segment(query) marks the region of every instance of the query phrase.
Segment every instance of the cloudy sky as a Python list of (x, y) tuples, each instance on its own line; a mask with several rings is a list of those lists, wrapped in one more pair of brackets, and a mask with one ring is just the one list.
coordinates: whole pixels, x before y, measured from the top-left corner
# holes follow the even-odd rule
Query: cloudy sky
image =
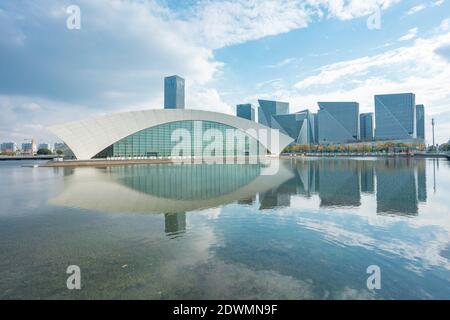
[[(39, 141), (56, 141), (45, 126), (107, 113), (148, 108), (161, 108), (163, 101), (163, 76), (179, 74), (187, 80), (186, 107), (232, 113), (236, 103), (255, 102), (259, 98), (277, 99), (290, 102), (292, 112), (307, 108), (317, 110), (317, 101), (359, 101), (362, 111), (374, 111), (373, 95), (380, 93), (415, 92), (417, 103), (425, 103), (427, 110), (427, 138), (431, 137), (431, 116), (437, 120), (437, 141), (441, 143), (450, 140), (450, 0), (222, 0), (53, 0), (25, 1), (0, 1), (0, 141), (12, 140), (19, 143), (32, 136)], [(81, 8), (81, 30), (71, 30), (65, 25), (69, 15), (66, 11), (71, 4)], [(377, 12), (381, 15), (380, 28), (374, 28)]]

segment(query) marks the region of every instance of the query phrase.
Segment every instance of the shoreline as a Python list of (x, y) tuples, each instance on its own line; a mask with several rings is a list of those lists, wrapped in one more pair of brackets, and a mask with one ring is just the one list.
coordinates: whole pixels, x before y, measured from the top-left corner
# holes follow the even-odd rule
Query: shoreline
[[(221, 158), (179, 159), (170, 159), (166, 158), (160, 159), (134, 159), (112, 160), (102, 160), (104, 159), (53, 161), (49, 161), (45, 163), (37, 165), (39, 167), (98, 167), (121, 166), (130, 165), (153, 164), (186, 164), (215, 163), (233, 164), (236, 163), (246, 164), (252, 161), (256, 160), (255, 164), (260, 159), (256, 157), (243, 157), (239, 158), (233, 157), (222, 158), (222, 161), (216, 161)], [(413, 155), (403, 154), (386, 154), (382, 155), (370, 154), (365, 155), (357, 154), (309, 154), (305, 155), (301, 154), (284, 154), (279, 156), (269, 156), (262, 158), (265, 160), (270, 160), (277, 159), (286, 160), (304, 158), (410, 158), (412, 159), (417, 158), (424, 159), (428, 158), (433, 159), (437, 158), (444, 159), (450, 159), (450, 156), (441, 154), (431, 155), (417, 154)]]

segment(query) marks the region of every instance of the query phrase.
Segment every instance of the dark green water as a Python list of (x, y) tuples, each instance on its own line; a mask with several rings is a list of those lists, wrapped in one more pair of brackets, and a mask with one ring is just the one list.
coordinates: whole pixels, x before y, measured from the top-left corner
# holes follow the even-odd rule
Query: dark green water
[[(272, 176), (261, 175), (265, 170), (257, 165), (149, 165), (103, 168), (78, 168), (74, 169), (21, 167), (25, 162), (0, 162), (0, 299), (29, 298), (200, 299), (450, 299), (450, 163), (444, 160), (366, 159), (302, 160), (281, 161), (278, 173)], [(77, 264), (81, 269), (81, 290), (68, 290), (66, 286), (66, 267)], [(381, 290), (368, 290), (366, 268), (376, 264), (381, 270)]]

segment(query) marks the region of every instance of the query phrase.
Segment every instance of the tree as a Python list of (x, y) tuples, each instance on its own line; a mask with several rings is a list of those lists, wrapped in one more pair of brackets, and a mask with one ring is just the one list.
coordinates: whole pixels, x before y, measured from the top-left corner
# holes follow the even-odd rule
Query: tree
[(38, 150), (37, 153), (39, 155), (49, 155), (53, 153), (49, 150), (50, 149), (45, 148), (42, 148)]
[[(59, 155), (63, 155), (63, 151), (59, 149), (55, 151), (57, 152), (56, 153)], [(288, 146), (288, 148), (289, 148), (289, 147)]]

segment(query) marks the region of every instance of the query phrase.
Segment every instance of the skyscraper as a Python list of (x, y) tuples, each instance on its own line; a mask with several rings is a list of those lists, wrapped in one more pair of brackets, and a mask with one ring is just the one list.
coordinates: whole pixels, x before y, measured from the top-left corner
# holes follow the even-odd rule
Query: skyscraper
[(403, 94), (396, 94), (376, 95), (375, 98), (376, 139), (383, 140), (391, 140), (412, 139), (416, 139), (416, 112), (415, 95), (412, 93), (407, 93)]
[(374, 114), (372, 113), (364, 113), (360, 114), (360, 139), (364, 141), (372, 141), (374, 138)]
[(177, 75), (173, 76), (167, 77), (164, 78), (164, 109), (185, 109), (185, 80)]
[(318, 143), (343, 143), (354, 142), (358, 140), (360, 135), (359, 122), (359, 103), (355, 102), (318, 102), (320, 110), (318, 112)]
[(309, 110), (305, 110), (292, 114), (272, 115), (272, 128), (277, 129), (294, 139), (294, 143), (301, 144), (310, 144), (314, 143), (314, 118), (312, 114)]
[(417, 138), (425, 140), (425, 114), (424, 105), (420, 104), (422, 105), (416, 105), (416, 128)]
[(274, 115), (289, 114), (289, 103), (283, 102), (264, 100), (258, 100), (259, 104), (258, 113), (258, 122), (269, 127), (272, 127), (272, 116)]
[(236, 107), (236, 113), (237, 117), (240, 117), (251, 121), (255, 121), (255, 112), (254, 108), (252, 104), (238, 104)]

